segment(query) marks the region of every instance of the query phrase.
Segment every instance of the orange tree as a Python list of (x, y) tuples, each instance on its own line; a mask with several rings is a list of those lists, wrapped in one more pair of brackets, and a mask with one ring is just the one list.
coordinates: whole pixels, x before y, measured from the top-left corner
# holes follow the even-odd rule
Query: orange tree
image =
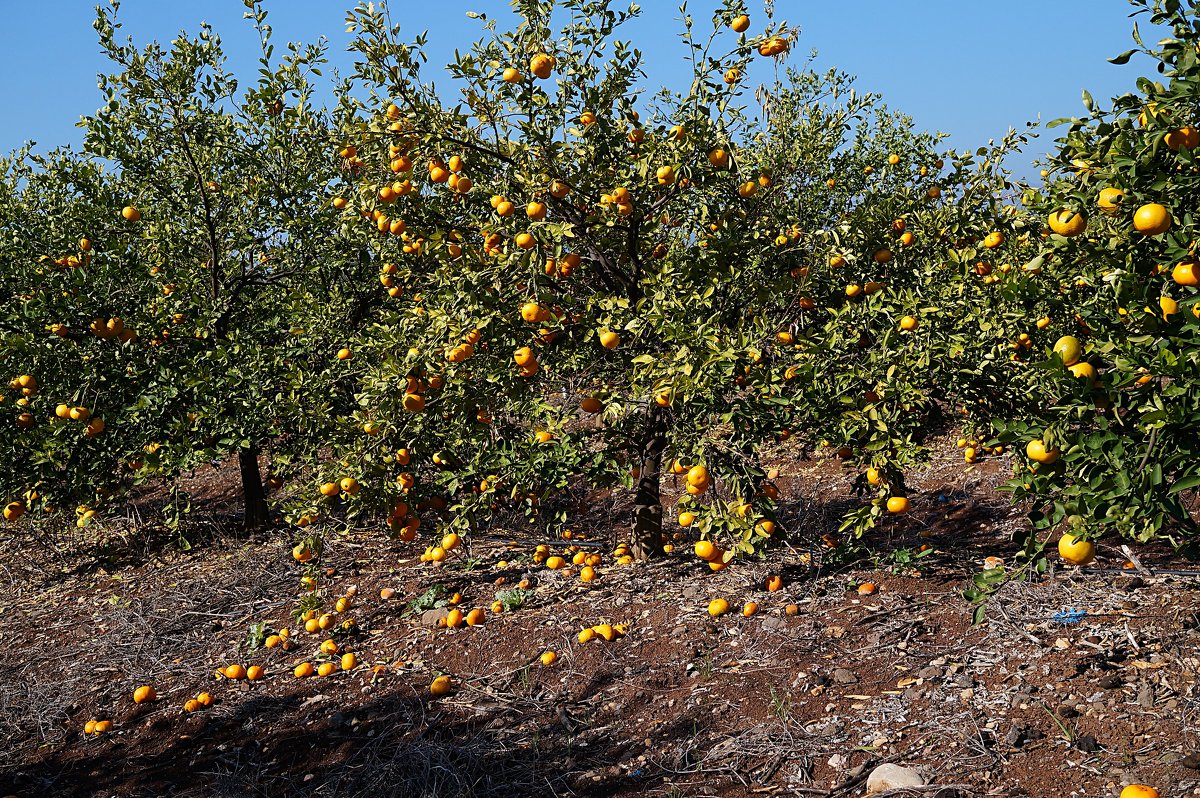
[(386, 506), (389, 524), (401, 538), (414, 539), (427, 514), (447, 509), (442, 527), (462, 533), (503, 508), (522, 510), (553, 529), (569, 523), (572, 496), (591, 487), (633, 487), (632, 553), (642, 558), (661, 551), (661, 483), (668, 469), (686, 490), (679, 521), (746, 553), (773, 534), (777, 493), (756, 457), (762, 443), (793, 433), (846, 446), (846, 456), (875, 467), (867, 476), (878, 496), (848, 522), (859, 532), (885, 512), (906, 510), (902, 474), (937, 408), (937, 379), (952, 368), (946, 355), (978, 352), (977, 330), (938, 336), (936, 319), (956, 320), (966, 262), (947, 260), (955, 244), (965, 252), (991, 230), (1001, 187), (996, 161), (1017, 139), (955, 160), (948, 173), (936, 150), (938, 137), (913, 132), (910, 120), (885, 109), (876, 96), (857, 94), (842, 73), (789, 72), (752, 92), (749, 75), (782, 62), (797, 33), (770, 18), (754, 34), (743, 3), (729, 1), (713, 15), (707, 34), (686, 16), (681, 37), (695, 71), (686, 91), (644, 94), (639, 52), (612, 35), (636, 11), (617, 11), (608, 0), (519, 0), (520, 25), (508, 32), (482, 17), (486, 35), (448, 67), (460, 95), (455, 102), (424, 76), (422, 42), (401, 43), (384, 7), (360, 5), (347, 19), (361, 57), (357, 79), (367, 98), (342, 97), (344, 158), (358, 185), (333, 200), (371, 253), (389, 304), (349, 354), (361, 407), (344, 420), (320, 486), (294, 512), (307, 519), (345, 501), (351, 513)]
[(1110, 530), (1143, 541), (1162, 536), (1177, 545), (1195, 544), (1196, 525), (1185, 500), (1200, 486), (1200, 460), (1192, 435), (1200, 420), (1198, 285), (1196, 200), (1200, 195), (1198, 111), (1200, 94), (1200, 18), (1195, 1), (1132, 0), (1138, 14), (1171, 29), (1170, 36), (1148, 47), (1134, 28), (1136, 48), (1112, 60), (1124, 64), (1138, 51), (1154, 60), (1162, 80), (1139, 77), (1136, 92), (1121, 95), (1106, 109), (1084, 93), (1087, 116), (1071, 120), (1046, 173), (1051, 179), (1040, 189), (1027, 191), (1025, 202), (1047, 226), (1027, 266), (1044, 272), (1049, 285), (1044, 297), (1048, 315), (1057, 322), (1057, 335), (1044, 343), (1047, 359), (1037, 364), (1037, 402), (999, 427), (999, 440), (1016, 444), (1026, 453), (1010, 486), (1016, 497), (1036, 500), (1035, 529), (1057, 526), (1066, 519), (1071, 536), (1091, 538)]
[(242, 92), (226, 68), (219, 38), (211, 30), (140, 50), (119, 40), (115, 4), (96, 18), (100, 43), (119, 71), (100, 79), (106, 102), (97, 114), (84, 119), (85, 151), (40, 158), (24, 153), (4, 163), (3, 217), (3, 361), (8, 369), (0, 452), (6, 464), (0, 483), (11, 516), (75, 504), (83, 526), (101, 504), (139, 483), (235, 453), (239, 459), (247, 528), (261, 528), (269, 518), (258, 453), (275, 449), (275, 480), (297, 457), (308, 459), (331, 408), (351, 400), (349, 395), (330, 394), (324, 352), (378, 301), (353, 257), (344, 256), (327, 193), (340, 178), (326, 118), (312, 104), (311, 79), (323, 61), (323, 47), (297, 48), (275, 63), (265, 11), (248, 1), (249, 16), (263, 40), (261, 79)]

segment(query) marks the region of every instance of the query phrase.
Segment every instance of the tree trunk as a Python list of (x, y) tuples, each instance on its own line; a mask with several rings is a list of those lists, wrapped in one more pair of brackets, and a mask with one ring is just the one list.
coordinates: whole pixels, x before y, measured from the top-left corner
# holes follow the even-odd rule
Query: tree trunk
[(258, 445), (252, 445), (239, 450), (239, 462), (244, 502), (243, 531), (249, 533), (261, 531), (267, 527), (269, 519), (269, 512), (263, 483), (258, 464)]
[(639, 452), (640, 462), (640, 474), (637, 480), (633, 523), (631, 533), (631, 547), (634, 558), (644, 560), (663, 555), (662, 524), (662, 508), (660, 494), (660, 476), (663, 456), (667, 443), (667, 424), (666, 411), (655, 404), (647, 421), (646, 433)]

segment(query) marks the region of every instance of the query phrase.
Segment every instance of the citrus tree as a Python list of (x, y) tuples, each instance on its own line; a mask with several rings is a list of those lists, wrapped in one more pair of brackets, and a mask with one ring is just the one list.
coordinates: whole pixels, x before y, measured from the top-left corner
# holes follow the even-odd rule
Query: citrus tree
[(1135, 25), (1136, 48), (1111, 60), (1124, 65), (1137, 52), (1152, 59), (1162, 79), (1137, 78), (1137, 91), (1121, 95), (1106, 108), (1084, 93), (1087, 116), (1071, 119), (1045, 174), (1050, 178), (1042, 188), (1026, 191), (1025, 204), (1039, 216), (1043, 231), (1026, 267), (1043, 271), (1048, 282), (1044, 303), (1057, 328), (1032, 371), (1038, 378), (1037, 402), (999, 426), (999, 440), (1018, 445), (1026, 453), (1010, 486), (1016, 498), (1035, 499), (1034, 528), (1043, 529), (1068, 521), (1067, 549), (1075, 559), (1091, 559), (1090, 543), (1076, 552), (1070, 546), (1110, 531), (1143, 541), (1162, 536), (1177, 545), (1196, 543), (1196, 524), (1187, 502), (1200, 482), (1200, 462), (1191, 434), (1200, 418), (1200, 385), (1197, 381), (1200, 334), (1195, 204), (1200, 188), (1198, 115), (1200, 91), (1200, 18), (1195, 1), (1131, 0), (1138, 14), (1172, 32), (1156, 45), (1145, 45)]
[(325, 117), (313, 104), (311, 79), (319, 74), (325, 46), (297, 47), (276, 63), (264, 10), (247, 2), (248, 14), (263, 40), (260, 80), (243, 91), (226, 67), (219, 37), (205, 26), (198, 36), (140, 48), (119, 39), (116, 2), (95, 21), (101, 45), (118, 70), (99, 79), (105, 105), (84, 121), (85, 151), (40, 158), (24, 153), (5, 163), (3, 210), (4, 297), (0, 306), (9, 411), (0, 433), (0, 449), (7, 464), (0, 482), (11, 515), (75, 504), (83, 526), (104, 502), (136, 485), (236, 453), (244, 492), (246, 529), (260, 528), (269, 520), (259, 452), (275, 449), (275, 480), (296, 458), (309, 459), (332, 407), (351, 400), (330, 389), (326, 351), (378, 301), (353, 252), (345, 252), (326, 196), (340, 176)]
[[(886, 512), (907, 510), (902, 475), (937, 409), (938, 379), (979, 346), (977, 329), (939, 336), (937, 318), (956, 323), (967, 250), (993, 230), (1004, 182), (996, 164), (1019, 138), (944, 163), (936, 136), (914, 132), (910, 120), (855, 90), (846, 74), (785, 69), (798, 32), (768, 15), (755, 32), (743, 2), (726, 2), (703, 26), (684, 13), (680, 37), (695, 70), (686, 90), (646, 92), (639, 51), (613, 35), (637, 10), (619, 10), (607, 0), (513, 2), (520, 23), (510, 31), (480, 14), (485, 36), (449, 65), (457, 98), (425, 77), (423, 42), (402, 43), (384, 7), (360, 5), (347, 19), (361, 57), (356, 92), (342, 98), (345, 164), (357, 185), (333, 201), (374, 261), (389, 302), (352, 352), (360, 408), (341, 425), (336, 456), (297, 513), (309, 518), (345, 501), (351, 514), (385, 506), (395, 534), (414, 540), (426, 514), (449, 510), (440, 526), (457, 533), (481, 526), (498, 510), (520, 510), (551, 530), (569, 524), (572, 502), (592, 488), (633, 488), (632, 557), (661, 552), (663, 479), (673, 472), (683, 493), (678, 521), (745, 553), (775, 533), (778, 492), (757, 458), (761, 444), (794, 434), (835, 443), (855, 462), (874, 465), (864, 477), (877, 496), (848, 522), (859, 533)], [(774, 69), (775, 79), (754, 89), (750, 76)], [(714, 569), (728, 562), (711, 546)], [(959, 362), (941, 358), (957, 345)]]

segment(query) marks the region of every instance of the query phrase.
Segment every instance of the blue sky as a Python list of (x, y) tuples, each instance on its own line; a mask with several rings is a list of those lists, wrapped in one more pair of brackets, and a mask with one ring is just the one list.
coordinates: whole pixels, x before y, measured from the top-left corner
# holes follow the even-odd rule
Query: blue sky
[[(819, 50), (818, 66), (835, 66), (858, 76), (860, 90), (880, 92), (891, 107), (912, 114), (918, 127), (951, 133), (950, 145), (958, 149), (978, 146), (1039, 115), (1045, 120), (1082, 113), (1081, 89), (1088, 88), (1099, 101), (1132, 89), (1137, 75), (1151, 70), (1148, 60), (1136, 58), (1125, 68), (1108, 64), (1105, 59), (1131, 47), (1129, 5), (1122, 0), (1011, 0), (1002, 6), (970, 0), (861, 0), (853, 3), (810, 0), (776, 0), (777, 15), (803, 27), (798, 54)], [(8, 152), (33, 139), (40, 150), (80, 141), (77, 119), (100, 105), (95, 74), (107, 69), (91, 26), (96, 0), (59, 0), (50, 4), (4, 2), (5, 23), (0, 26), (0, 89), (5, 112), (0, 123), (0, 152)], [(168, 40), (183, 28), (193, 32), (202, 19), (212, 23), (225, 42), (234, 69), (251, 79), (258, 47), (239, 0), (124, 0), (121, 9), (124, 31), (138, 42)], [(472, 9), (505, 19), (510, 13), (508, 0), (393, 0), (392, 9), (406, 39), (428, 29), (432, 63), (446, 63), (455, 48), (478, 37), (479, 23), (465, 16)], [(349, 68), (343, 17), (352, 0), (267, 0), (277, 42), (328, 37), (332, 44), (332, 65)], [(645, 54), (652, 81), (674, 87), (686, 86), (684, 51), (676, 38), (678, 3), (667, 0), (642, 0), (643, 16), (625, 32)], [(706, 21), (717, 0), (692, 0), (688, 11)], [(1031, 145), (1026, 162), (1049, 149), (1053, 131)], [(765, 20), (761, 13), (752, 15), (754, 31)]]

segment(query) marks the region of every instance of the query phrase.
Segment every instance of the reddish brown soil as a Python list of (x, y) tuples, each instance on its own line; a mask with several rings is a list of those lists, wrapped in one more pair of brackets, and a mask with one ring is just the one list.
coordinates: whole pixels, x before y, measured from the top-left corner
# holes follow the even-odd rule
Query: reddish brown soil
[[(6, 620), (6, 664), (0, 682), (0, 793), (24, 796), (644, 796), (861, 795), (864, 772), (882, 760), (923, 767), (945, 795), (1114, 796), (1130, 780), (1156, 785), (1165, 797), (1200, 793), (1200, 773), (1183, 760), (1198, 751), (1200, 606), (1195, 575), (1136, 576), (1117, 570), (1063, 571), (1002, 587), (977, 627), (960, 592), (988, 554), (1012, 558), (1011, 535), (1023, 518), (992, 490), (1008, 464), (993, 459), (968, 469), (944, 446), (945, 458), (915, 476), (912, 514), (886, 524), (869, 542), (878, 557), (835, 568), (807, 545), (829, 529), (849, 500), (849, 476), (830, 460), (781, 460), (791, 544), (715, 575), (691, 554), (689, 543), (661, 562), (617, 567), (606, 554), (598, 580), (585, 586), (574, 569), (549, 571), (529, 561), (530, 546), (480, 539), (467, 556), (440, 567), (420, 564), (416, 545), (393, 543), (376, 529), (328, 535), (321, 592), (328, 605), (355, 586), (354, 632), (340, 638), (364, 663), (350, 673), (296, 680), (290, 670), (299, 661), (317, 662), (321, 634), (304, 634), (291, 616), (301, 596), (290, 531), (245, 541), (221, 532), (220, 519), (193, 518), (183, 528), (191, 549), (151, 526), (97, 533), (91, 540), (25, 528), (0, 530), (0, 616)], [(436, 584), (483, 608), (524, 577), (533, 583), (524, 605), (472, 629), (438, 629), (407, 605)], [(626, 511), (621, 496), (596, 502), (588, 521), (577, 526), (590, 542), (606, 540)], [(212, 470), (189, 483), (198, 507), (221, 509), (233, 501), (224, 471)], [(253, 624), (296, 629), (291, 651), (246, 647)], [(252, 685), (217, 678), (215, 668), (234, 662), (263, 664), (268, 677)], [(624, 639), (578, 644), (576, 633), (603, 620), (630, 625)], [(1140, 551), (1151, 568), (1192, 568), (1154, 548)], [(215, 706), (187, 715), (181, 704), (204, 689), (216, 696)], [(888, 553), (928, 543), (935, 552), (911, 565)], [(432, 699), (427, 686), (438, 672), (455, 678), (451, 695)], [(86, 738), (82, 727), (91, 718), (111, 718), (112, 733)], [(158, 701), (135, 706), (131, 692), (145, 682), (157, 687)], [(727, 598), (736, 611), (712, 620), (705, 608), (714, 597)], [(1102, 547), (1101, 567), (1118, 568), (1124, 558), (1112, 545)], [(768, 573), (783, 573), (785, 588), (773, 594), (761, 588)], [(879, 585), (877, 594), (861, 597), (855, 588), (866, 580)], [(736, 612), (749, 599), (762, 607), (752, 618)], [(560, 654), (550, 668), (536, 662), (546, 649)], [(1055, 615), (1070, 608), (1087, 612), (1075, 622)], [(398, 591), (389, 602), (378, 597), (384, 586)]]

